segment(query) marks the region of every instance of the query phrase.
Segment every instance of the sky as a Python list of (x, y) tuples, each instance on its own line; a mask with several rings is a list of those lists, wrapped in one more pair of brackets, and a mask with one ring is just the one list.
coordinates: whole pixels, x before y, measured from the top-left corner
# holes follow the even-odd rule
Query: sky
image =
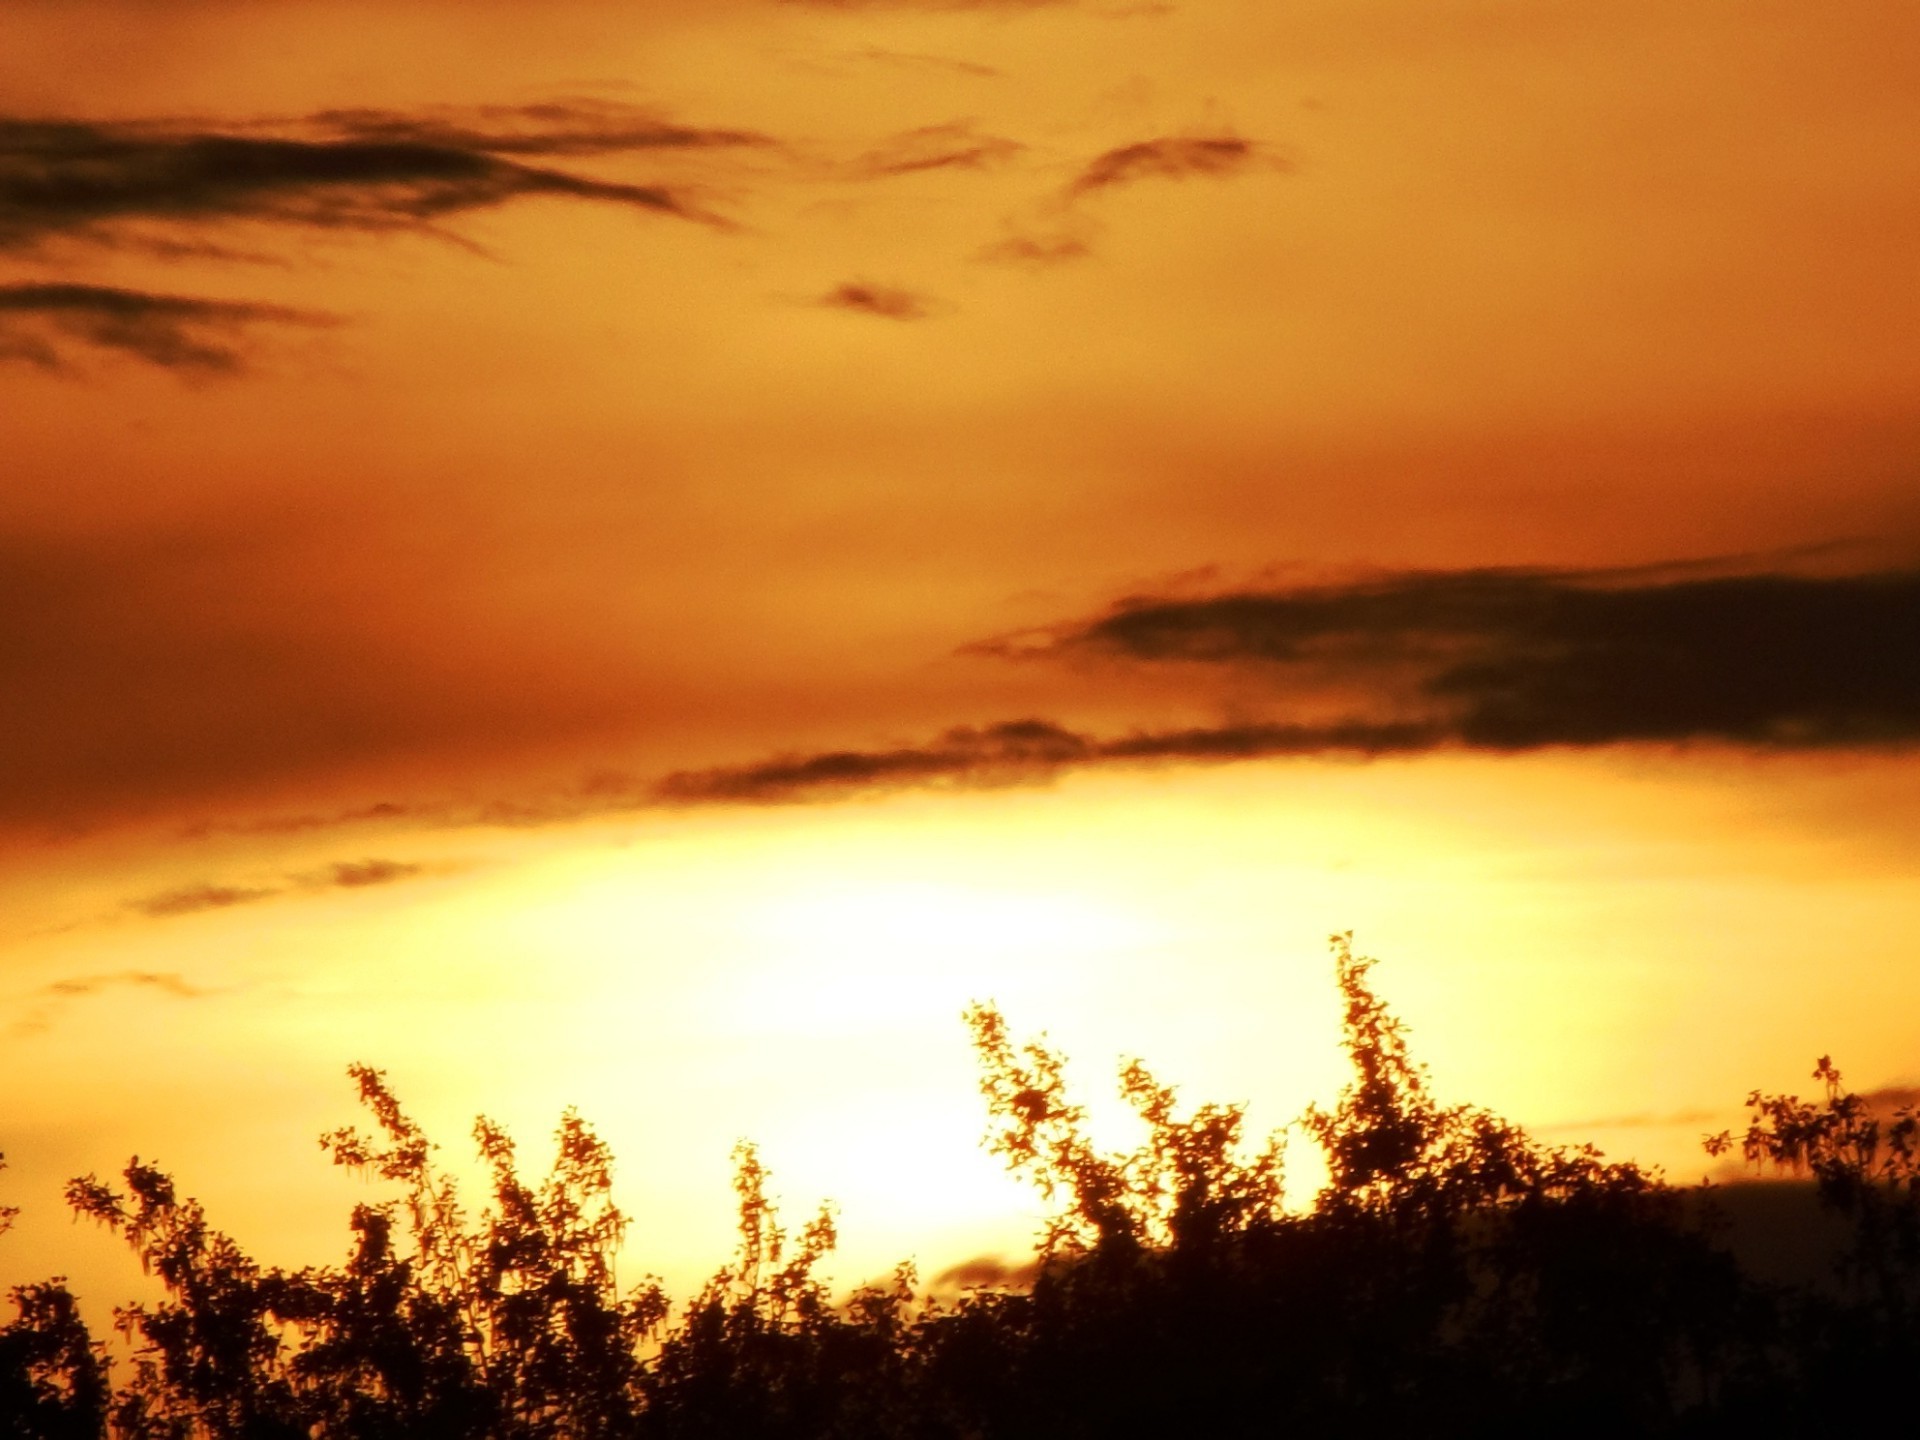
[(792, 1214), (839, 1203), (842, 1281), (1022, 1250), (1039, 1206), (988, 1157), (962, 1009), (991, 998), (1020, 1035), (1046, 1031), (1097, 1110), (1121, 1057), (1140, 1055), (1188, 1101), (1242, 1101), (1263, 1133), (1341, 1083), (1328, 934), (1351, 930), (1444, 1096), (1697, 1179), (1700, 1134), (1737, 1124), (1749, 1089), (1800, 1089), (1824, 1052), (1863, 1090), (1920, 1082), (1920, 91), (1920, 13), (1900, 2), (1547, 5), (1506, 0), (380, 0), (0, 0), (0, 1078), (8, 1098), (0, 1277), (70, 1273), (93, 1304), (138, 1285), (130, 1262), (64, 1216), (64, 1179), (154, 1160), (263, 1260), (332, 1260), (365, 1181), (329, 1171), (313, 1137), (353, 1118), (349, 1062), (379, 1065), (459, 1169), (476, 1112), (506, 1122), (534, 1170), (562, 1108), (576, 1105), (613, 1146), (635, 1263), (687, 1291), (728, 1249), (728, 1151), (755, 1139)]

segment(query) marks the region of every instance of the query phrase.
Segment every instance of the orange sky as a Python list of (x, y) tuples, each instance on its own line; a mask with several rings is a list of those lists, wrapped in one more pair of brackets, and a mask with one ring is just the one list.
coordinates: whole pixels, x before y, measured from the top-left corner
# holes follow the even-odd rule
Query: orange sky
[(0, 974), (11, 1199), (30, 1207), (0, 1273), (83, 1270), (56, 1196), (65, 1175), (153, 1155), (274, 1259), (330, 1256), (354, 1185), (323, 1178), (311, 1135), (346, 1118), (348, 1060), (384, 1063), (456, 1152), (473, 1111), (509, 1118), (529, 1145), (572, 1102), (613, 1139), (646, 1264), (685, 1278), (720, 1258), (731, 1140), (756, 1135), (794, 1205), (841, 1198), (849, 1280), (916, 1247), (926, 1267), (1020, 1241), (1025, 1202), (980, 1154), (960, 1006), (994, 994), (1018, 1029), (1051, 1028), (1097, 1090), (1118, 1053), (1142, 1053), (1192, 1098), (1248, 1099), (1274, 1125), (1337, 1081), (1326, 932), (1353, 927), (1448, 1093), (1681, 1169), (1751, 1086), (1792, 1087), (1822, 1050), (1868, 1087), (1917, 1079), (1920, 795), (1920, 18), (1909, 5), (1386, 3), (817, 3), (7, 2), (0, 21)]

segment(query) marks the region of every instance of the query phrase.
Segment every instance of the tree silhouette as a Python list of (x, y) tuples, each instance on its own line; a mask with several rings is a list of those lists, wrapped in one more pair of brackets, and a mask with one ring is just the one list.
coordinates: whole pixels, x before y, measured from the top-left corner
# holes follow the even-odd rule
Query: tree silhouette
[(1491, 1111), (1441, 1101), (1346, 935), (1332, 939), (1351, 1079), (1330, 1105), (1310, 1107), (1293, 1128), (1324, 1157), (1327, 1180), (1306, 1203), (1289, 1205), (1283, 1182), (1288, 1131), (1253, 1140), (1239, 1104), (1187, 1106), (1138, 1059), (1120, 1067), (1119, 1091), (1142, 1128), (1136, 1148), (1103, 1150), (1068, 1087), (1066, 1060), (1043, 1039), (1019, 1041), (991, 1004), (967, 1011), (988, 1119), (985, 1145), (1034, 1186), (1046, 1207), (1029, 1284), (972, 1290), (944, 1303), (920, 1293), (912, 1266), (837, 1299), (821, 1272), (837, 1238), (830, 1206), (793, 1230), (782, 1221), (754, 1146), (734, 1150), (737, 1251), (677, 1313), (655, 1280), (620, 1291), (614, 1264), (629, 1227), (612, 1200), (612, 1156), (575, 1112), (562, 1115), (548, 1175), (525, 1180), (509, 1135), (482, 1117), (472, 1133), (487, 1182), (479, 1211), (469, 1212), (431, 1142), (374, 1068), (350, 1069), (372, 1126), (324, 1135), (325, 1151), (389, 1192), (354, 1208), (345, 1262), (287, 1272), (258, 1265), (156, 1166), (134, 1159), (117, 1184), (75, 1179), (69, 1204), (123, 1237), (164, 1298), (118, 1309), (121, 1382), (59, 1279), (13, 1291), (14, 1319), (0, 1328), (0, 1440), (886, 1440), (1053, 1440), (1152, 1432), (1220, 1437), (1389, 1433), (1407, 1437), (1856, 1433), (1893, 1381), (1920, 1362), (1920, 1124), (1909, 1110), (1883, 1118), (1821, 1059), (1822, 1099), (1753, 1094), (1741, 1151), (1756, 1168), (1807, 1177), (1850, 1234), (1832, 1286), (1759, 1285), (1715, 1238), (1712, 1192), (1686, 1191), (1586, 1147), (1546, 1147)]

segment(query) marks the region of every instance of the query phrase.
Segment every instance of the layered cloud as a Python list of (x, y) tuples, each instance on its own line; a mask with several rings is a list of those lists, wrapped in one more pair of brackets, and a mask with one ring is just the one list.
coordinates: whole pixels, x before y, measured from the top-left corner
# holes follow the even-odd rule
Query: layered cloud
[(1920, 740), (1920, 571), (1834, 576), (1771, 574), (1695, 576), (1481, 569), (1400, 574), (1348, 584), (1277, 591), (1248, 590), (1191, 598), (1134, 597), (1099, 617), (1024, 640), (1026, 653), (1095, 655), (1117, 661), (1240, 674), (1268, 684), (1277, 698), (1304, 685), (1356, 695), (1365, 715), (1431, 723), (1453, 743), (1488, 749), (1700, 740), (1766, 747), (1904, 744)]
[(67, 283), (0, 284), (0, 362), (14, 361), (52, 370), (71, 368), (71, 351), (75, 346), (128, 356), (162, 368), (193, 373), (232, 373), (244, 368), (253, 346), (253, 332), (260, 326), (314, 326), (334, 323), (332, 316), (277, 305), (208, 299), (105, 286)]
[(341, 230), (380, 232), (423, 228), (450, 217), (534, 195), (600, 202), (685, 218), (714, 219), (667, 186), (624, 183), (594, 178), (532, 161), (654, 150), (746, 145), (758, 139), (742, 132), (697, 130), (671, 125), (623, 107), (572, 104), (403, 113), (379, 110), (330, 111), (281, 126), (193, 127), (156, 122), (122, 123), (0, 118), (0, 249), (26, 249), (59, 235), (119, 240), (141, 225), (172, 227), (244, 220)]
[(1486, 569), (1398, 574), (1341, 585), (1126, 600), (1099, 617), (988, 641), (970, 650), (1009, 661), (1062, 661), (1093, 685), (1105, 666), (1160, 672), (1192, 700), (1230, 691), (1239, 710), (1263, 692), (1271, 718), (1098, 736), (1038, 717), (950, 730), (925, 744), (779, 755), (752, 763), (671, 774), (653, 796), (666, 804), (791, 802), (897, 788), (1033, 783), (1076, 768), (1157, 763), (1216, 763), (1308, 755), (1413, 755), (1445, 748), (1511, 753), (1550, 747), (1707, 743), (1776, 751), (1920, 744), (1920, 571), (1834, 576), (1774, 574), (1687, 576), (1632, 571), (1574, 572)]

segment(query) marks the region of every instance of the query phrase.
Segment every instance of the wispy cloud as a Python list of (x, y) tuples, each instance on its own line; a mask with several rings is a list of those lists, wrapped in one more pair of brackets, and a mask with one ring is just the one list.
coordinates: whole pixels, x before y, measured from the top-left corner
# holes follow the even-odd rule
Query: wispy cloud
[(62, 283), (0, 285), (0, 361), (12, 360), (51, 370), (71, 368), (66, 352), (73, 344), (127, 355), (159, 367), (198, 374), (231, 374), (245, 366), (252, 329), (262, 325), (316, 326), (336, 323), (332, 316), (270, 304), (215, 300), (93, 285)]
[(277, 889), (218, 885), (204, 882), (175, 888), (128, 902), (128, 908), (150, 918), (169, 918), (213, 910), (227, 909), (260, 901), (279, 893)]
[(1006, 235), (975, 252), (979, 260), (1039, 269), (1089, 258), (1106, 227), (1094, 202), (1107, 192), (1152, 180), (1222, 179), (1251, 172), (1288, 173), (1293, 166), (1270, 145), (1231, 134), (1153, 137), (1110, 148), (1085, 161), (1063, 186), (1025, 213), (1005, 219)]
[(1014, 230), (1005, 237), (982, 247), (975, 258), (991, 263), (1001, 263), (1033, 268), (1045, 268), (1085, 259), (1093, 254), (1097, 227), (1081, 222), (1069, 228), (1056, 225), (1050, 229)]
[(1027, 147), (1009, 138), (981, 133), (964, 121), (916, 128), (891, 138), (857, 158), (850, 167), (857, 176), (886, 177), (936, 170), (977, 170), (1003, 163), (1022, 153)]
[(422, 875), (427, 868), (418, 863), (382, 858), (333, 862), (321, 870), (287, 876), (270, 883), (243, 885), (197, 882), (126, 902), (125, 908), (149, 919), (165, 919), (247, 905), (294, 893), (330, 890), (361, 890), (400, 882)]
[(88, 974), (51, 981), (33, 994), (10, 1028), (14, 1036), (21, 1037), (42, 1033), (50, 1029), (60, 1012), (74, 1003), (107, 991), (128, 989), (160, 994), (176, 1000), (196, 1000), (215, 995), (216, 991), (194, 984), (178, 972), (129, 969), (124, 971)]
[(426, 145), (450, 151), (549, 158), (580, 157), (653, 150), (728, 149), (769, 145), (768, 137), (746, 130), (685, 126), (618, 102), (576, 100), (517, 105), (445, 106), (406, 111), (371, 108), (337, 109), (315, 113), (306, 123), (338, 140)]
[(1284, 169), (1286, 163), (1253, 141), (1233, 136), (1169, 136), (1150, 139), (1110, 149), (1091, 160), (1068, 186), (1069, 194), (1082, 195), (1150, 179), (1183, 179), (1197, 176), (1220, 177), (1261, 165)]
[(416, 863), (374, 858), (350, 862), (335, 862), (321, 878), (320, 884), (335, 888), (358, 889), (390, 884), (415, 877), (423, 873), (423, 867)]
[(140, 988), (156, 990), (174, 997), (184, 999), (202, 998), (215, 992), (192, 984), (177, 972), (162, 972), (129, 970), (125, 971), (69, 978), (49, 983), (43, 992), (47, 995), (69, 998), (88, 996), (110, 988)]
[(601, 180), (521, 160), (757, 143), (745, 132), (696, 130), (671, 125), (621, 109), (562, 105), (409, 113), (372, 110), (328, 112), (279, 126), (200, 128), (160, 123), (0, 118), (0, 249), (26, 249), (55, 236), (78, 235), (104, 241), (127, 238), (126, 227), (145, 223), (172, 226), (241, 220), (369, 232), (422, 229), (446, 218), (534, 195), (610, 203), (676, 217), (715, 220), (670, 188)]
[(824, 307), (851, 311), (897, 321), (907, 321), (927, 318), (933, 311), (934, 303), (929, 298), (908, 290), (861, 281), (842, 283), (819, 298), (818, 303)]

